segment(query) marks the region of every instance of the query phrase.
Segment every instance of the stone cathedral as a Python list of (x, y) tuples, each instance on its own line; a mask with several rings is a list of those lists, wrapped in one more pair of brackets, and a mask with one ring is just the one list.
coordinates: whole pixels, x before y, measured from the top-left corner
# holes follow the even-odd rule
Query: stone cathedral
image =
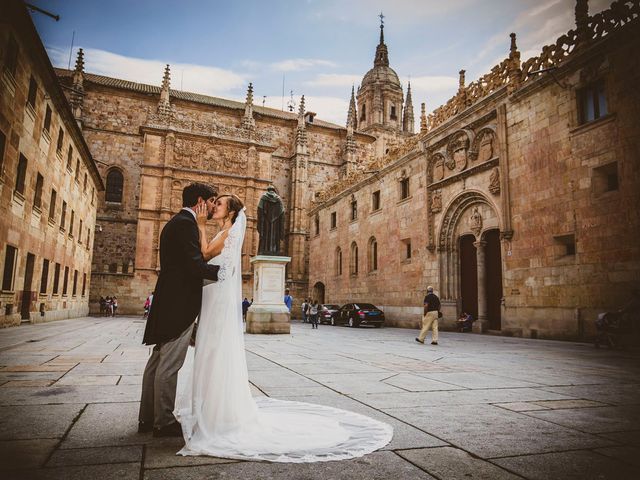
[(326, 303), (371, 302), (383, 308), (389, 325), (418, 327), (425, 286), (432, 284), (443, 300), (446, 327), (462, 309), (475, 315), (475, 331), (548, 338), (579, 338), (588, 335), (597, 312), (627, 302), (640, 282), (639, 224), (640, 128), (638, 121), (640, 66), (638, 58), (640, 0), (618, 1), (602, 13), (590, 16), (586, 0), (576, 1), (576, 27), (543, 49), (539, 56), (521, 60), (514, 33), (505, 40), (505, 60), (468, 85), (461, 69), (457, 95), (427, 116), (424, 102), (416, 132), (410, 84), (405, 92), (390, 62), (382, 24), (372, 67), (352, 91), (345, 127), (323, 121), (307, 110), (302, 96), (297, 114), (254, 105), (251, 83), (244, 103), (172, 89), (168, 64), (159, 87), (86, 73), (81, 49), (74, 70), (56, 70), (106, 187), (99, 195), (91, 276), (91, 305), (95, 311), (100, 295), (117, 295), (122, 313), (138, 313), (155, 284), (159, 265), (158, 239), (163, 225), (181, 208), (181, 189), (191, 181), (208, 182), (243, 199), (249, 216), (243, 255), (244, 293), (251, 296), (250, 257), (257, 252), (256, 206), (267, 185), (275, 186), (287, 210), (286, 251), (292, 259), (287, 270), (287, 286), (295, 297), (294, 316), (307, 295)]

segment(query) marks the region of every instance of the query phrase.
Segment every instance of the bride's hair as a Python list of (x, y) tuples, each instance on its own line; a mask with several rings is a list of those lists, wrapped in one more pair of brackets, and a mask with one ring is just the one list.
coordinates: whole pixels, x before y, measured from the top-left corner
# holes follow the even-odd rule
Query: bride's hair
[(228, 213), (235, 212), (232, 219), (232, 223), (235, 223), (239, 213), (244, 207), (244, 205), (240, 198), (234, 194), (222, 194), (216, 198), (219, 199), (225, 197), (227, 198), (227, 205)]

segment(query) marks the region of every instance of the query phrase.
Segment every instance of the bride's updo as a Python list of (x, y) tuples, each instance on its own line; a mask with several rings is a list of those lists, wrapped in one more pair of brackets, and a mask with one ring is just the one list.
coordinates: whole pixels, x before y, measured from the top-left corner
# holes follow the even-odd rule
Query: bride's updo
[(235, 223), (239, 213), (244, 208), (244, 204), (237, 195), (233, 194), (223, 194), (218, 197), (218, 199), (225, 197), (227, 200), (227, 213), (230, 214), (233, 212), (232, 220), (232, 224)]

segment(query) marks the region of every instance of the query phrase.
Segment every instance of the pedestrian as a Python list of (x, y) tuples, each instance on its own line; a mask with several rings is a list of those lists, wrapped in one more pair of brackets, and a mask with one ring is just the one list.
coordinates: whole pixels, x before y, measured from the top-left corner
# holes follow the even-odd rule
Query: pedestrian
[(111, 302), (111, 297), (109, 296), (107, 296), (105, 300), (105, 316), (110, 316), (111, 314), (112, 303)]
[(419, 343), (423, 344), (429, 328), (432, 328), (432, 345), (438, 345), (438, 318), (441, 317), (440, 308), (440, 299), (434, 294), (434, 290), (432, 286), (427, 286), (427, 294), (424, 299), (424, 307), (423, 309), (424, 315), (422, 319), (422, 328), (419, 335), (415, 340)]
[(149, 311), (150, 310), (153, 299), (153, 292), (151, 292), (147, 298), (144, 305), (144, 317), (145, 319), (148, 317)]
[(309, 309), (309, 315), (312, 326), (312, 329), (317, 329), (318, 327), (318, 318), (319, 306), (315, 299), (313, 299), (310, 304)]
[(106, 301), (104, 297), (102, 296), (100, 296), (99, 305), (100, 310), (100, 314), (101, 316), (105, 314), (106, 306)]
[(112, 299), (112, 316), (115, 317), (117, 312), (118, 304), (117, 297), (114, 296)]
[(242, 310), (243, 318), (243, 322), (246, 322), (246, 318), (247, 312), (250, 306), (251, 306), (251, 303), (245, 296), (242, 303)]
[(290, 312), (291, 312), (293, 299), (289, 292), (290, 292), (288, 288), (287, 290), (286, 288), (284, 298), (284, 302), (286, 305), (289, 311)]
[(303, 323), (307, 323), (307, 314), (308, 300), (309, 299), (305, 298), (301, 306), (302, 315), (302, 319)]
[(459, 332), (468, 332), (472, 330), (472, 325), (474, 320), (472, 315), (467, 312), (463, 311), (457, 321), (458, 328)]

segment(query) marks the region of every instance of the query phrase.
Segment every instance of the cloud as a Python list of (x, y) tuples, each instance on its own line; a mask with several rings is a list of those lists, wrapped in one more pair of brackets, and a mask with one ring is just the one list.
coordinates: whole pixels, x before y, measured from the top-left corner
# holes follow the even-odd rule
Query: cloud
[(410, 81), (413, 92), (419, 91), (426, 94), (433, 93), (437, 93), (457, 90), (458, 84), (458, 78), (451, 76), (421, 76), (417, 77), (412, 77), (404, 82)]
[(362, 79), (362, 74), (319, 74), (316, 78), (304, 82), (305, 85), (316, 87), (350, 87), (353, 85), (358, 85)]
[[(329, 96), (309, 96), (305, 95), (305, 107), (306, 111), (316, 112), (318, 119), (336, 124), (342, 126), (346, 125), (346, 121), (348, 106), (348, 98), (344, 98)], [(275, 95), (271, 96), (267, 96), (265, 100), (265, 106), (279, 110), (282, 108), (282, 100), (280, 95)], [(294, 112), (297, 113), (300, 100), (300, 95), (294, 98), (295, 105)], [(289, 99), (285, 97), (284, 107), (286, 111)], [(262, 105), (261, 100), (255, 104)]]
[(270, 66), (272, 70), (283, 72), (297, 71), (304, 70), (320, 66), (321, 67), (333, 67), (337, 66), (334, 62), (321, 59), (309, 59), (299, 58), (297, 59), (288, 59), (273, 63)]
[[(159, 86), (161, 84), (165, 66), (168, 62), (128, 57), (104, 50), (88, 48), (84, 49), (85, 67), (85, 72), (123, 79), (135, 82)], [(179, 90), (186, 90), (216, 96), (229, 96), (233, 92), (246, 87), (247, 81), (244, 76), (229, 70), (208, 66), (184, 63), (171, 63), (171, 88)], [(68, 66), (68, 52), (56, 47), (48, 48), (51, 60), (54, 65), (64, 68)]]

